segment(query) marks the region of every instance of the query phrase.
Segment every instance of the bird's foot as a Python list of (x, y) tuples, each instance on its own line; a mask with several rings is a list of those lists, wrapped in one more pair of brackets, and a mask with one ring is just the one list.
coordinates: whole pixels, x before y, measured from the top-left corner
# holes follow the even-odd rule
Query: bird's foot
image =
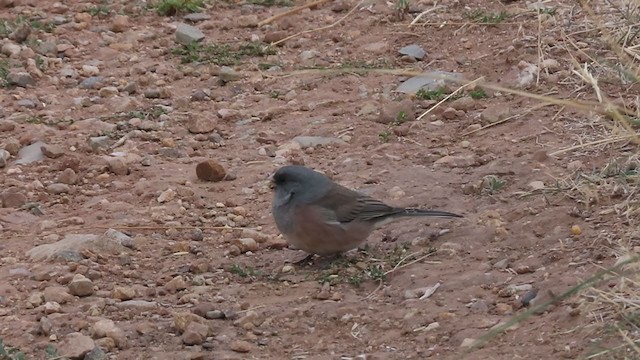
[(303, 265), (303, 264), (311, 262), (315, 255), (313, 254), (308, 254), (302, 258), (298, 260), (288, 260), (284, 261), (295, 265)]

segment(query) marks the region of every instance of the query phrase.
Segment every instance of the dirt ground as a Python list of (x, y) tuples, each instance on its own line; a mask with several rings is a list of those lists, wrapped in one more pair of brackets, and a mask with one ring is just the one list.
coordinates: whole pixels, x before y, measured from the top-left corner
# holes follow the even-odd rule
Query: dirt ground
[[(615, 59), (584, 9), (570, 1), (544, 3), (545, 9), (536, 12), (528, 2), (429, 1), (389, 3), (377, 0), (330, 2), (283, 17), (258, 28), (255, 24), (302, 2), (207, 3), (196, 22), (184, 20), (185, 13), (165, 16), (145, 2), (0, 0), (4, 88), (0, 89), (0, 146), (12, 155), (0, 171), (3, 207), (0, 211), (0, 336), (6, 349), (19, 349), (29, 358), (140, 359), (575, 359), (618, 347), (595, 358), (634, 358), (607, 326), (614, 318), (587, 291), (563, 298), (472, 350), (469, 345), (518, 315), (569, 290), (620, 258), (620, 241), (632, 250), (638, 238), (635, 192), (626, 179), (635, 176), (635, 144), (605, 140), (623, 131), (597, 112), (578, 110), (480, 86), (461, 89), (463, 95), (432, 106), (459, 85), (411, 96), (394, 91), (408, 77), (375, 71), (384, 68), (456, 72), (471, 81), (482, 76), (491, 83), (560, 99), (597, 101), (596, 90), (579, 77), (574, 62), (588, 65), (603, 92), (616, 103), (633, 107), (638, 87), (621, 81), (618, 73), (603, 65)], [(338, 182), (394, 205), (434, 208), (464, 214), (464, 219), (411, 219), (394, 222), (374, 232), (366, 247), (335, 261), (289, 264), (305, 255), (287, 247), (271, 219), (268, 175), (287, 163), (301, 163), (326, 173)], [(183, 21), (203, 31), (202, 45), (184, 49), (176, 41), (176, 25)], [(206, 159), (222, 166), (228, 175), (221, 181), (198, 180), (195, 166)], [(417, 44), (427, 52), (421, 62), (398, 53), (400, 47)], [(593, 6), (611, 28), (614, 10), (594, 1)], [(330, 144), (295, 145), (297, 136), (320, 136)], [(254, 40), (271, 42), (299, 34), (273, 47), (249, 45)], [(86, 242), (56, 243), (74, 233)], [(418, 20), (428, 25), (408, 26), (417, 15), (430, 9)], [(612, 279), (596, 288), (614, 288), (619, 283)], [(34, 152), (36, 161), (19, 161)]]

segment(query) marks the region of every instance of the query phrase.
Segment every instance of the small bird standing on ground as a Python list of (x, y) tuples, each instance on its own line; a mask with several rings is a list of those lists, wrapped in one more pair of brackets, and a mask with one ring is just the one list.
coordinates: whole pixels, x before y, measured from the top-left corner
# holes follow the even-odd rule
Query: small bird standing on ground
[(336, 255), (356, 248), (363, 243), (375, 228), (395, 219), (403, 217), (420, 216), (445, 217), (463, 217), (460, 215), (443, 211), (393, 207), (360, 193), (339, 185), (320, 173), (303, 166), (291, 165), (282, 167), (273, 174), (272, 179), (275, 191), (272, 207), (272, 213), (277, 227), (288, 242), (297, 248), (311, 254), (324, 255)]

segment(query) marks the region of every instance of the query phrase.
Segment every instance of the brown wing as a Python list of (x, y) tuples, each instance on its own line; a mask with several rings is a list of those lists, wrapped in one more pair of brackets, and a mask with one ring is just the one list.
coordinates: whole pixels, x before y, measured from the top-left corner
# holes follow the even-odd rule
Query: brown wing
[(356, 220), (361, 221), (370, 221), (378, 218), (395, 214), (398, 210), (379, 201), (344, 187), (338, 185), (333, 187), (316, 205), (326, 209), (327, 216), (331, 212), (335, 215), (330, 217), (337, 222), (342, 223), (348, 223)]

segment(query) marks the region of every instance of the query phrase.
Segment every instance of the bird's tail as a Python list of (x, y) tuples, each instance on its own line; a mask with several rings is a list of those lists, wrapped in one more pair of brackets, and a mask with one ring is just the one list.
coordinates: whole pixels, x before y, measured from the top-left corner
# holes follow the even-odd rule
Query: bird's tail
[(456, 217), (461, 218), (464, 216), (450, 212), (435, 210), (429, 210), (413, 208), (399, 208), (398, 216), (419, 216), (442, 217)]

